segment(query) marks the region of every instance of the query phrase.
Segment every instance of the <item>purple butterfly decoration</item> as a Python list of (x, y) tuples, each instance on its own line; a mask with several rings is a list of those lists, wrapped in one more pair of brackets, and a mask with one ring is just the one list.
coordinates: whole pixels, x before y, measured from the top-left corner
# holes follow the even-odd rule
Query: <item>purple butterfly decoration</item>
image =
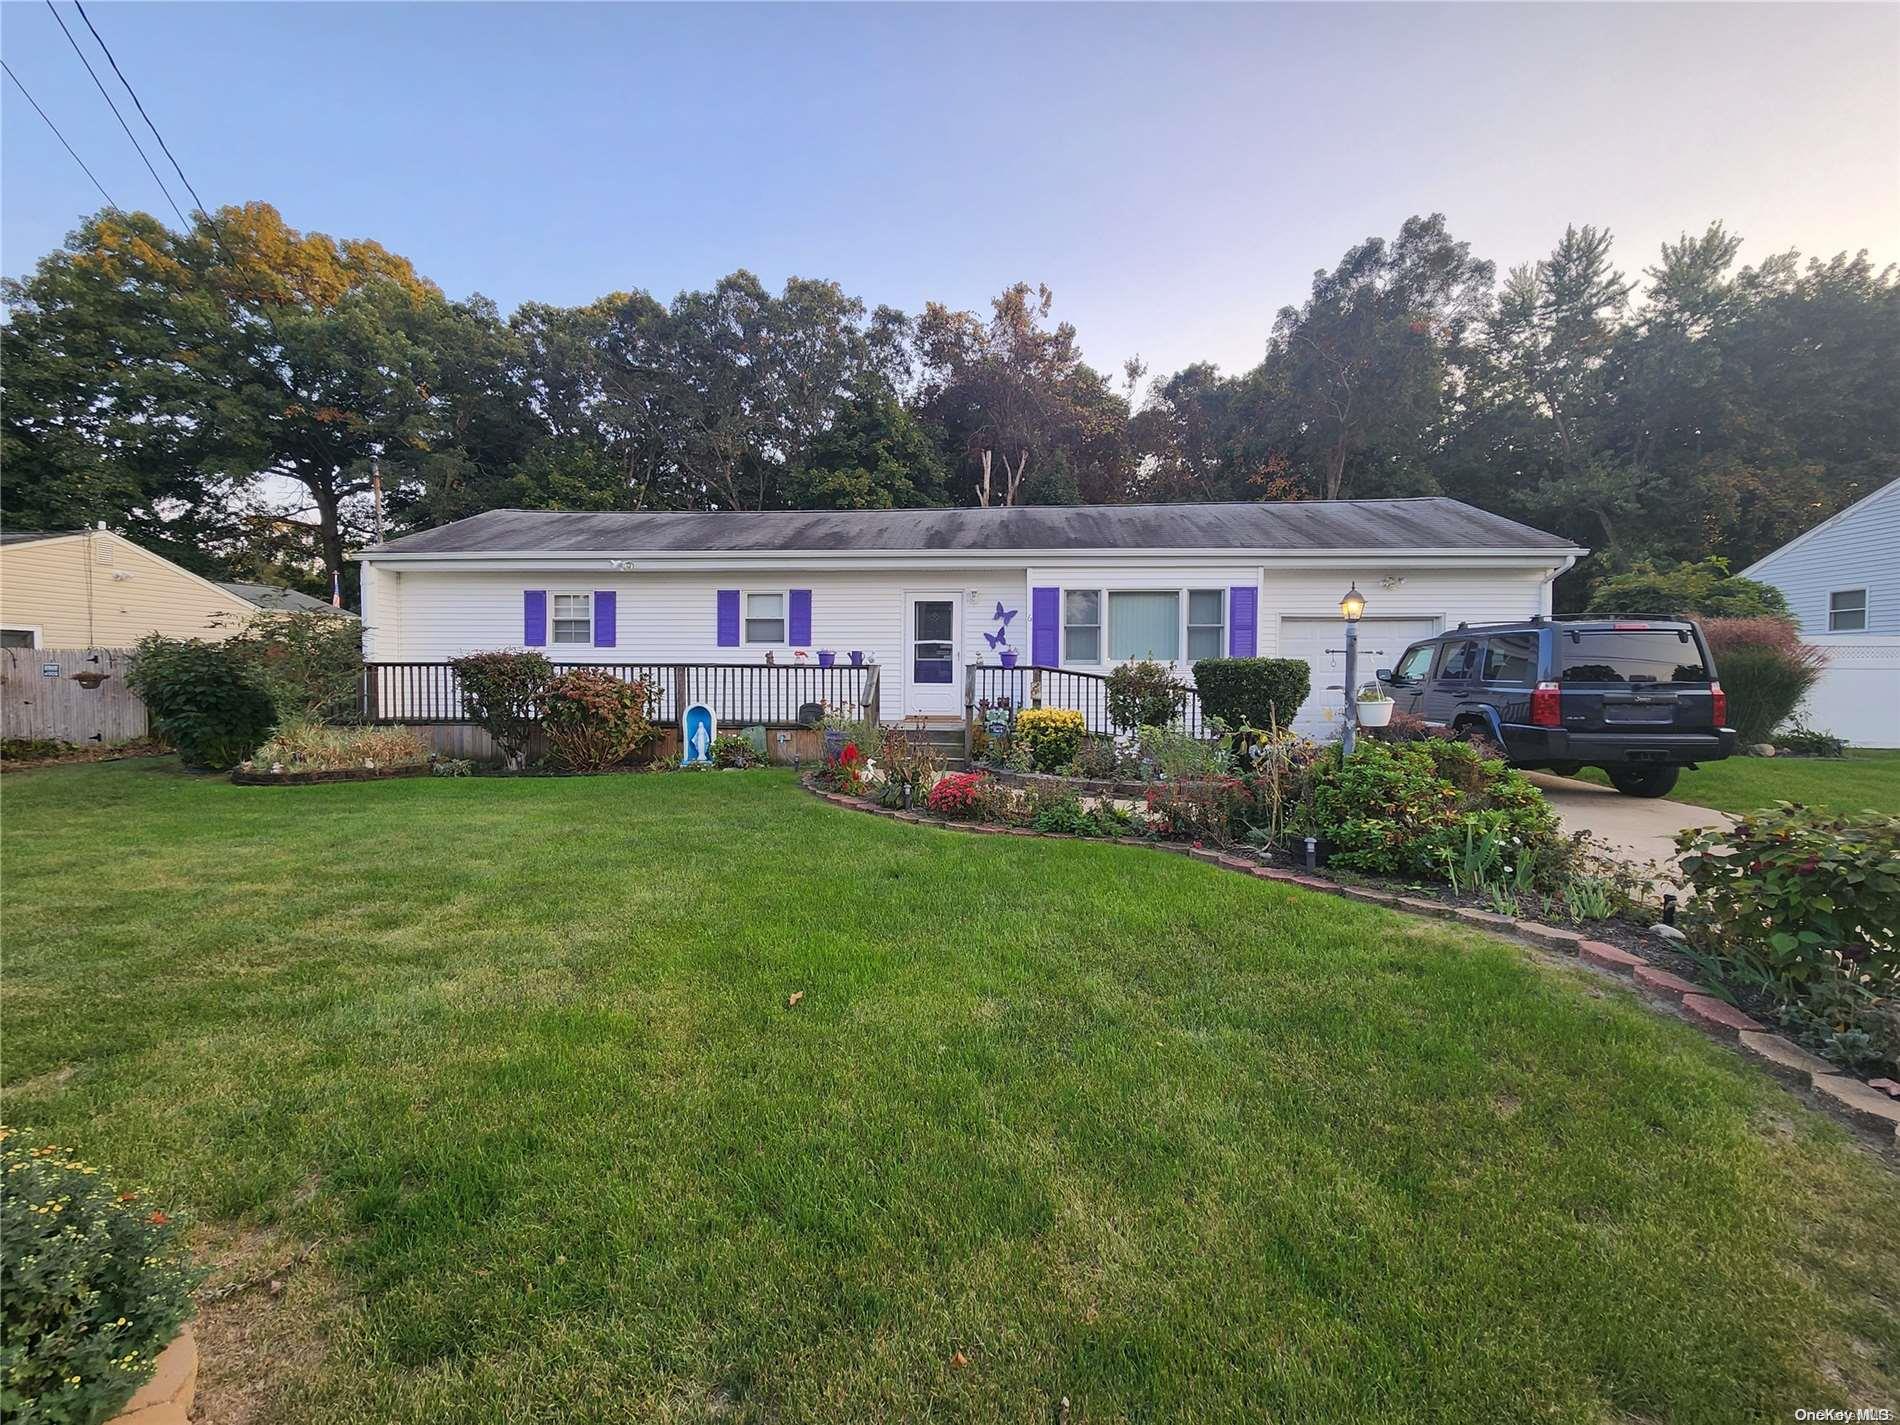
[(998, 601), (992, 618), (1003, 625), (1006, 630), (1008, 624), (1016, 615), (1017, 611), (1013, 609), (1007, 609)]
[(994, 650), (1007, 643), (1007, 630), (1000, 630), (994, 633), (986, 633), (984, 636), (990, 648)]

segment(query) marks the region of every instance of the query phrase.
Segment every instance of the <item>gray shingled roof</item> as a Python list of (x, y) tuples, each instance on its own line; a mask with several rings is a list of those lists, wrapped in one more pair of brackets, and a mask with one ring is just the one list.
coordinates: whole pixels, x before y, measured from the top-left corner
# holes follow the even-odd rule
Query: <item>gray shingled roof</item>
[(366, 554), (598, 554), (850, 551), (1067, 551), (1103, 549), (1368, 550), (1573, 551), (1572, 542), (1449, 498), (1433, 497), (1397, 500), (781, 512), (572, 512), (495, 510), (369, 548)]
[(69, 536), (87, 532), (81, 528), (80, 530), (12, 530), (0, 531), (0, 545), (19, 544)]
[(219, 587), (239, 598), (266, 610), (298, 612), (316, 612), (351, 617), (355, 615), (305, 593), (277, 586), (243, 582), (220, 582)]

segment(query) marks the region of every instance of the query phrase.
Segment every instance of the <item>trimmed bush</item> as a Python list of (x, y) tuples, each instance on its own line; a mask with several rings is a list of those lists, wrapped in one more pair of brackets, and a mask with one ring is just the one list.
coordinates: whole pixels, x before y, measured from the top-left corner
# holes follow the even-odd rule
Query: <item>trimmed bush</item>
[(1606, 578), (1596, 586), (1584, 612), (1646, 614), (1667, 616), (1690, 615), (1712, 618), (1786, 617), (1790, 612), (1784, 595), (1775, 587), (1729, 574), (1726, 559), (1716, 556), (1702, 561), (1661, 567), (1651, 563), (1639, 563), (1628, 572)]
[(240, 764), (264, 741), (276, 719), (276, 710), (247, 658), (225, 645), (198, 639), (174, 640), (153, 634), (139, 641), (128, 672), (128, 684), (146, 704), (153, 731), (177, 749), (187, 766), (224, 770)]
[(1153, 661), (1143, 660), (1119, 665), (1108, 675), (1106, 692), (1107, 710), (1112, 725), (1123, 732), (1151, 726), (1170, 726), (1181, 716), (1187, 692), (1186, 686), (1176, 678), (1172, 668)]
[(1303, 659), (1215, 658), (1199, 660), (1193, 665), (1194, 677), (1204, 712), (1231, 726), (1265, 728), (1290, 724), (1311, 691), (1311, 670)]
[(1053, 708), (1026, 708), (1017, 713), (1012, 734), (1017, 744), (1027, 749), (1033, 768), (1038, 771), (1055, 772), (1072, 763), (1087, 733), (1084, 714), (1078, 710)]
[(1445, 880), (1474, 839), (1492, 839), (1515, 864), (1527, 855), (1554, 876), (1561, 860), (1558, 820), (1535, 785), (1499, 760), (1482, 758), (1468, 743), (1434, 739), (1400, 744), (1362, 741), (1352, 758), (1324, 755), (1313, 764), (1310, 799), (1297, 812), (1302, 828), (1329, 841), (1332, 864), (1370, 874)]
[(520, 767), (536, 723), (537, 699), (553, 677), (553, 666), (543, 654), (527, 651), (495, 651), (469, 655), (453, 661), (452, 666), (458, 678), (465, 713), (490, 735), (510, 766)]
[(1834, 814), (1783, 802), (1724, 827), (1684, 831), (1677, 840), (1691, 895), (1685, 903), (1685, 926), (1694, 944), (1732, 978), (1787, 996), (1844, 969), (1894, 993), (1900, 981), (1900, 817), (1872, 813)]
[(1711, 618), (1701, 625), (1715, 660), (1717, 676), (1728, 697), (1729, 719), (1743, 745), (1767, 742), (1817, 682), (1826, 662), (1822, 650), (1802, 643), (1794, 623), (1781, 617)]
[(94, 1425), (113, 1416), (151, 1376), (157, 1358), (192, 1312), (190, 1293), (199, 1278), (163, 1213), (151, 1209), (135, 1192), (122, 1192), (66, 1149), (48, 1144), (29, 1145), (18, 1132), (0, 1127), (0, 1418), (24, 1425)]
[(652, 690), (645, 681), (628, 682), (599, 669), (579, 668), (551, 680), (536, 699), (547, 744), (559, 764), (573, 771), (598, 772), (618, 764), (652, 738), (653, 730), (648, 711), (653, 702)]
[(731, 732), (718, 734), (708, 751), (715, 769), (743, 769), (762, 765), (765, 759), (745, 736)]

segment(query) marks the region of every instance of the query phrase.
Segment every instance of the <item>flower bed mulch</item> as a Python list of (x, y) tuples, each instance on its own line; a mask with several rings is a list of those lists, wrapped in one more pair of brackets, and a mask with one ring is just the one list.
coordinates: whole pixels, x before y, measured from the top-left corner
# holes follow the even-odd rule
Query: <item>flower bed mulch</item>
[(825, 789), (806, 777), (800, 781), (810, 793), (843, 808), (905, 822), (977, 834), (1054, 838), (1135, 846), (1186, 855), (1213, 866), (1413, 914), (1455, 921), (1571, 957), (1591, 969), (1629, 980), (1653, 1004), (1665, 1005), (1712, 1037), (1730, 1045), (1793, 1086), (1810, 1090), (1811, 1102), (1860, 1129), (1871, 1132), (1885, 1149), (1900, 1153), (1900, 1102), (1775, 1033), (1692, 978), (1693, 962), (1685, 955), (1667, 949), (1633, 926), (1610, 929), (1619, 944), (1602, 937), (1593, 924), (1592, 934), (1475, 908), (1407, 886), (1399, 891), (1370, 884), (1353, 884), (1269, 863), (1256, 853), (1141, 837), (1088, 837), (992, 824), (949, 820), (919, 811), (889, 809), (855, 796)]
[(237, 785), (260, 786), (308, 785), (325, 783), (363, 782), (430, 775), (431, 767), (427, 762), (374, 768), (313, 769), (276, 771), (237, 768), (230, 773), (230, 780)]

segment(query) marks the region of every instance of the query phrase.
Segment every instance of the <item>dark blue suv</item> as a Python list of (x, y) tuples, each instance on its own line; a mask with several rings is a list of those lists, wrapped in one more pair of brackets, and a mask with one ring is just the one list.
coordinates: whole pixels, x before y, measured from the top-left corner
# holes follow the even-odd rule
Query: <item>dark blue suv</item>
[(1501, 745), (1512, 765), (1570, 775), (1585, 766), (1601, 767), (1620, 793), (1658, 798), (1674, 787), (1681, 768), (1730, 756), (1736, 733), (1727, 726), (1727, 706), (1706, 641), (1695, 623), (1684, 618), (1533, 617), (1523, 622), (1463, 626), (1408, 648), (1392, 668), (1377, 670), (1380, 683), (1401, 710), (1458, 736), (1481, 735)]

